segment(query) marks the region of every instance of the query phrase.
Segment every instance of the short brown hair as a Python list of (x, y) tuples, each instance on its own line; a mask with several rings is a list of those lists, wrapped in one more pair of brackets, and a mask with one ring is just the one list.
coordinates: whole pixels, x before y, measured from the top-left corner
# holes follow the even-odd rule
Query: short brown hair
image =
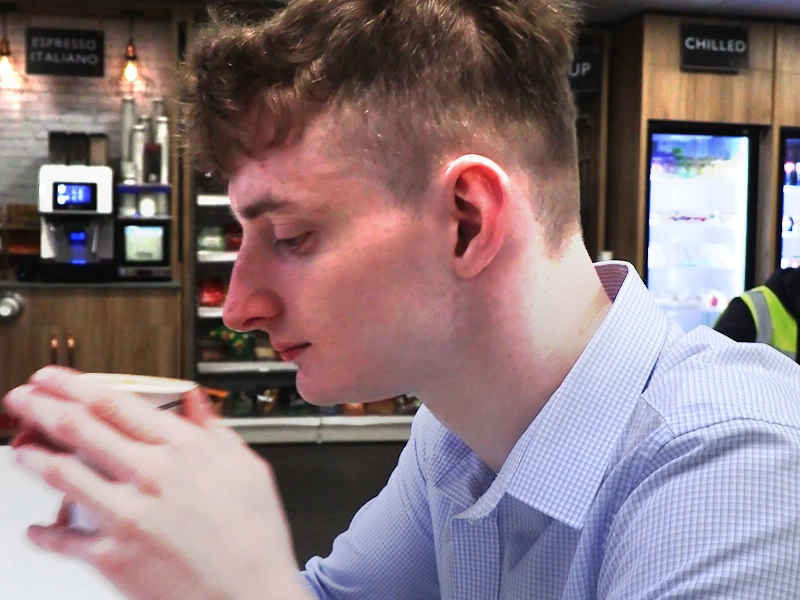
[(201, 30), (188, 55), (182, 85), (186, 147), (200, 168), (228, 175), (236, 158), (249, 151), (254, 115), (266, 114), (274, 131), (270, 143), (281, 144), (311, 116), (333, 107), (354, 118), (341, 120), (349, 125), (346, 139), (358, 143), (385, 175), (388, 183), (399, 195), (414, 196), (428, 184), (433, 164), (454, 152), (484, 154), (506, 150), (509, 158), (541, 180), (553, 182), (536, 204), (550, 229), (561, 230), (579, 220), (574, 100), (567, 79), (580, 15), (575, 0), (292, 0), (269, 18), (254, 22), (212, 12), (210, 23)]

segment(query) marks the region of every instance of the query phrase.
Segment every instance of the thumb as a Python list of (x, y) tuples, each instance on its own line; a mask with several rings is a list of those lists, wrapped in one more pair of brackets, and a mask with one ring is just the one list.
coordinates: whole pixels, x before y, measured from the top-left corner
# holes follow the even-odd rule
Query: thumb
[(201, 427), (207, 427), (213, 424), (217, 420), (217, 416), (213, 411), (209, 399), (199, 386), (191, 390), (184, 396), (182, 414), (184, 418)]

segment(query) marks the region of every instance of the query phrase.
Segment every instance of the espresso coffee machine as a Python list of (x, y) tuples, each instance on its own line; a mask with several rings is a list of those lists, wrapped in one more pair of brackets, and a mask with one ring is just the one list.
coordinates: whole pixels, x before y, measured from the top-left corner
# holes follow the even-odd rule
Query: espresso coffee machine
[(106, 282), (115, 279), (114, 242), (115, 221), (113, 211), (114, 178), (112, 168), (105, 166), (66, 165), (50, 164), (41, 166), (39, 173), (39, 206), (41, 233), (40, 256), (40, 271), (43, 280), (53, 282)]

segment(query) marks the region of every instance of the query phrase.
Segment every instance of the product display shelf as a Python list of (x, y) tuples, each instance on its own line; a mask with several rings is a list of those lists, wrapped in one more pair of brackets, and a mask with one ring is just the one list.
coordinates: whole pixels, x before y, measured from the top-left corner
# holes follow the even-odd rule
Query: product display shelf
[(197, 318), (202, 319), (221, 319), (223, 315), (223, 307), (206, 307), (200, 306), (197, 310)]
[[(194, 298), (192, 320), (194, 324), (192, 337), (194, 378), (204, 387), (222, 390), (285, 389), (293, 390), (297, 369), (296, 364), (272, 360), (205, 360), (199, 354), (198, 341), (207, 337), (209, 331), (222, 325), (223, 306), (204, 306), (200, 304), (200, 278), (227, 278), (237, 255), (235, 250), (221, 248), (219, 242), (214, 250), (200, 246), (201, 231), (205, 228), (229, 225), (236, 222), (229, 210), (223, 210), (231, 204), (219, 185), (203, 186), (209, 182), (200, 180), (195, 185), (194, 227), (195, 238), (192, 244), (195, 259), (194, 264), (193, 290)], [(413, 417), (397, 415), (383, 416), (285, 416), (278, 414), (263, 416), (226, 416), (222, 422), (236, 431), (249, 444), (299, 444), (381, 442), (402, 442), (408, 439)]]
[(198, 194), (196, 203), (198, 207), (225, 207), (230, 206), (230, 200), (228, 196), (223, 194)]
[(321, 419), (317, 417), (263, 417), (261, 418), (227, 418), (223, 420), (224, 425), (228, 426), (238, 433), (248, 444), (284, 444), (293, 443), (298, 444), (321, 443)]
[(234, 251), (219, 251), (199, 250), (197, 253), (197, 263), (230, 263), (231, 265), (235, 262), (238, 252)]
[(266, 373), (289, 372), (293, 373), (297, 371), (297, 366), (292, 363), (277, 361), (244, 361), (240, 362), (234, 361), (207, 361), (207, 362), (197, 362), (197, 371), (199, 375), (212, 375), (262, 373)]
[(408, 440), (413, 416), (322, 416), (320, 417), (274, 417), (252, 418), (224, 418), (223, 423), (234, 430), (249, 444), (283, 443), (346, 443), (369, 442), (404, 442)]
[(321, 441), (330, 443), (337, 442), (341, 443), (354, 442), (403, 442), (408, 440), (413, 416), (396, 416), (321, 416)]

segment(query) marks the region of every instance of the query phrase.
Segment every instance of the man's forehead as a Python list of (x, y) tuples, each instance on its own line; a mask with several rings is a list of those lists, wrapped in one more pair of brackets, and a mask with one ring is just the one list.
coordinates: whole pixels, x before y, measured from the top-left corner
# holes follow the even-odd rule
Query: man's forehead
[(265, 159), (264, 157), (240, 162), (229, 180), (229, 192), (232, 210), (237, 217), (244, 220), (251, 220), (265, 213), (286, 214), (303, 211), (320, 210), (325, 207), (325, 200), (344, 187), (343, 179), (346, 175), (346, 170), (333, 165), (325, 165), (317, 161), (302, 162), (299, 157), (289, 161)]

